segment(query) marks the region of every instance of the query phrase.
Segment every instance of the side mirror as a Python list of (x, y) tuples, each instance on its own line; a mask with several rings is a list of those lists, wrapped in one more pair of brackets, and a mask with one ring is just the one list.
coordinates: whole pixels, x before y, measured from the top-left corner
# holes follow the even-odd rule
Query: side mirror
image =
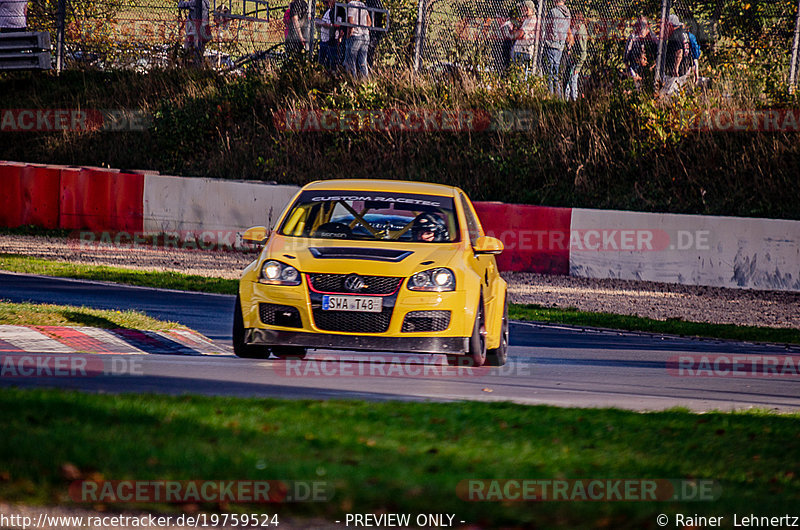
[(500, 254), (504, 249), (503, 243), (497, 238), (486, 236), (481, 236), (476, 241), (473, 248), (475, 254)]
[(263, 226), (255, 226), (247, 229), (242, 235), (242, 241), (246, 243), (256, 245), (260, 245), (264, 244), (267, 240), (269, 234), (269, 230)]

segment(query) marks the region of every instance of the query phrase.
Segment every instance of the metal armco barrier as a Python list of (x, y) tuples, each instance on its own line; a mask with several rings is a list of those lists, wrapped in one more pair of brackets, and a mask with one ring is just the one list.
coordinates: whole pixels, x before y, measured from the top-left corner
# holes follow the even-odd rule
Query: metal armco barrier
[(0, 70), (46, 70), (51, 69), (50, 40), (50, 33), (42, 31), (35, 32), (22, 32), (0, 33)]

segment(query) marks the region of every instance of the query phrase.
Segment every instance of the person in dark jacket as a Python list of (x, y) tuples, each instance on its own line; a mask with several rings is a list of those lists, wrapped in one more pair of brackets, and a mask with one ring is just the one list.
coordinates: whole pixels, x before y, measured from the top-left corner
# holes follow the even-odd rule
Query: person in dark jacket
[(670, 96), (680, 91), (687, 81), (693, 61), (691, 54), (691, 47), (689, 37), (677, 15), (671, 14), (668, 22), (670, 31), (666, 48), (663, 84), (659, 95)]
[(285, 43), (287, 54), (295, 57), (300, 55), (306, 51), (309, 38), (309, 14), (308, 5), (306, 0), (292, 0), (289, 6), (288, 21)]

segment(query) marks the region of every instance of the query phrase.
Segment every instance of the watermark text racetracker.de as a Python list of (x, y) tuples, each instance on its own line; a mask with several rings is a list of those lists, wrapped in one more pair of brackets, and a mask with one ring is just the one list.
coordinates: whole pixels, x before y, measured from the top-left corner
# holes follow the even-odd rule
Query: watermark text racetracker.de
[(685, 131), (720, 132), (774, 132), (795, 133), (800, 132), (800, 109), (716, 109), (688, 110), (684, 109), (677, 113), (676, 118), (681, 129)]
[(300, 109), (278, 110), (273, 113), (273, 122), (277, 130), (285, 132), (300, 133), (342, 132), (381, 133), (429, 133), (433, 132), (450, 133), (466, 133), (500, 131), (505, 132), (531, 131), (539, 126), (539, 113), (528, 109), (496, 109), (490, 110), (476, 109), (412, 108), (378, 108), (376, 109)]
[(241, 232), (230, 230), (182, 230), (155, 232), (139, 231), (96, 231), (83, 230), (71, 232), (68, 237), (68, 242), (73, 249), (80, 250), (90, 249), (99, 251), (124, 249), (139, 250), (173, 249), (178, 250), (220, 250), (224, 251), (248, 249), (253, 249), (252, 245), (246, 244), (241, 237)]
[(800, 356), (786, 355), (724, 354), (683, 354), (670, 357), (667, 362), (667, 370), (669, 375), (677, 377), (728, 377), (793, 378), (800, 379)]
[(532, 375), (532, 364), (511, 360), (502, 366), (484, 367), (477, 368), (473, 364), (472, 359), (466, 356), (459, 357), (452, 366), (440, 355), (415, 354), (405, 355), (371, 355), (359, 354), (357, 360), (349, 360), (338, 355), (321, 354), (313, 358), (299, 359), (288, 358), (281, 362), (272, 365), (273, 370), (279, 377), (296, 378), (341, 378), (364, 377), (428, 377), (432, 378), (501, 376), (506, 377), (526, 377)]
[[(500, 231), (488, 230), (486, 235), (500, 239), (507, 251), (578, 251), (597, 252), (634, 251), (640, 252), (661, 251), (706, 251), (711, 249), (714, 235), (708, 230), (668, 230), (630, 227), (625, 228), (559, 229), (544, 230), (528, 229), (511, 229)], [(253, 245), (243, 242), (241, 232), (226, 230), (190, 230), (157, 232), (135, 231), (93, 231), (84, 230), (72, 232), (68, 238), (70, 245), (80, 250), (91, 248), (96, 250), (125, 248), (142, 250), (165, 249), (196, 250), (231, 250), (254, 249)], [(301, 239), (289, 238), (281, 242), (283, 250), (288, 251), (303, 247), (304, 243)]]
[(90, 132), (94, 131), (107, 132), (134, 131), (146, 131), (152, 124), (152, 114), (140, 109), (69, 109), (39, 108), (37, 109), (0, 109), (0, 132)]
[(67, 378), (93, 377), (113, 375), (126, 376), (135, 375), (139, 376), (144, 374), (142, 360), (137, 356), (114, 356), (70, 354), (14, 354), (0, 355), (0, 378), (40, 378), (44, 377)]
[(70, 498), (77, 503), (163, 503), (171, 504), (224, 503), (252, 504), (302, 502), (326, 502), (332, 500), (334, 493), (334, 486), (331, 482), (316, 480), (123, 480), (87, 480), (73, 481), (69, 487)]
[(487, 235), (501, 239), (505, 250), (554, 251), (568, 250), (573, 251), (603, 252), (624, 251), (667, 251), (671, 250), (684, 251), (694, 250), (703, 251), (710, 250), (712, 233), (708, 230), (681, 230), (669, 231), (658, 229), (628, 227), (630, 228), (610, 228), (537, 230), (533, 229), (511, 229), (500, 232), (488, 230)]
[(721, 487), (717, 482), (707, 479), (656, 479), (614, 478), (549, 479), (469, 479), (460, 481), (457, 485), (456, 492), (460, 499), (472, 502), (569, 502), (592, 501), (602, 502), (713, 501), (721, 496)]

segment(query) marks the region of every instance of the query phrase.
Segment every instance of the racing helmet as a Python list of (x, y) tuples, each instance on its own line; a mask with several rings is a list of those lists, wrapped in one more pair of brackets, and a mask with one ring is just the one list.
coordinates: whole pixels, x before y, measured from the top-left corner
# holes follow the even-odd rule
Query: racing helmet
[(442, 221), (434, 215), (425, 213), (419, 215), (414, 219), (411, 230), (413, 239), (416, 241), (422, 241), (421, 237), (424, 232), (433, 232), (434, 236), (434, 241), (445, 241), (449, 239), (447, 229)]

